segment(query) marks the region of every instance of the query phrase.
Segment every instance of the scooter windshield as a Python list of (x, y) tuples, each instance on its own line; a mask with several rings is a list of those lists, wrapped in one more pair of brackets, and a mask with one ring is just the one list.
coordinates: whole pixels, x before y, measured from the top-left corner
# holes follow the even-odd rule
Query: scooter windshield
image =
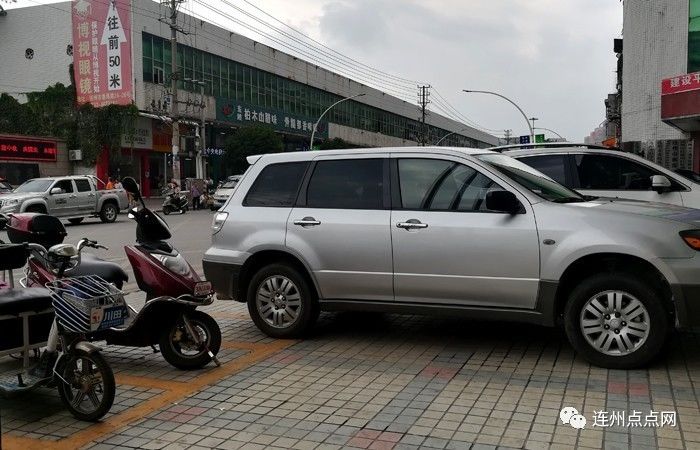
[(156, 242), (166, 240), (172, 237), (166, 222), (159, 216), (155, 213), (145, 208), (138, 211), (134, 214), (134, 218), (137, 223), (137, 241), (142, 242)]

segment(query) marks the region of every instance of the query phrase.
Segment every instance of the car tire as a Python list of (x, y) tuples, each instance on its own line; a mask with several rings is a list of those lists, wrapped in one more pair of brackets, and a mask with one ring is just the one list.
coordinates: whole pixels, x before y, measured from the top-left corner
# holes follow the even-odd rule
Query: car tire
[(72, 218), (67, 220), (69, 221), (68, 222), (73, 225), (76, 225), (81, 223), (84, 219), (85, 218)]
[(119, 211), (116, 205), (112, 202), (108, 202), (103, 204), (100, 213), (100, 218), (103, 223), (111, 223), (115, 222), (118, 215)]
[(269, 336), (276, 338), (295, 338), (302, 337), (313, 325), (318, 317), (319, 312), (318, 303), (315, 293), (306, 278), (294, 268), (285, 264), (271, 264), (260, 269), (252, 278), (248, 287), (247, 296), (248, 310), (255, 325), (263, 332)]
[(631, 275), (624, 273), (605, 273), (595, 275), (585, 279), (572, 290), (565, 308), (564, 323), (567, 336), (573, 347), (587, 360), (595, 365), (610, 369), (630, 369), (644, 367), (659, 356), (668, 338), (671, 327), (670, 315), (662, 303), (659, 293), (648, 284)]

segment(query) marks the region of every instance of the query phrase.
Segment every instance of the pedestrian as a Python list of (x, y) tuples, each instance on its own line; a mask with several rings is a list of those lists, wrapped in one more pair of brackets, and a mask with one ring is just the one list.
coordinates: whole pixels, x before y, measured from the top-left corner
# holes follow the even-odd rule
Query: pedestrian
[(123, 187), (121, 181), (117, 178), (116, 177), (113, 188), (116, 189), (122, 189)]
[(192, 186), (190, 190), (192, 196), (192, 200), (193, 210), (197, 210), (200, 209), (200, 200), (201, 194), (195, 183), (192, 183)]
[(168, 183), (168, 188), (174, 191), (175, 192), (179, 192), (180, 190), (179, 185), (175, 179), (176, 178), (172, 178), (169, 184)]
[(108, 177), (108, 181), (105, 187), (106, 190), (109, 190), (114, 189), (114, 183), (112, 177)]

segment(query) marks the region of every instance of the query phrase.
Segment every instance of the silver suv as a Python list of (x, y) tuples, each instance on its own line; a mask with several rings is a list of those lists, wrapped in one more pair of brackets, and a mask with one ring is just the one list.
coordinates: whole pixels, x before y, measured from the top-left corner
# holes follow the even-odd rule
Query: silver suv
[(573, 346), (590, 362), (609, 368), (642, 367), (660, 353), (673, 326), (687, 327), (700, 322), (700, 211), (681, 207), (626, 200), (585, 198), (511, 157), (490, 151), (438, 147), (341, 150), (249, 156), (250, 166), (236, 190), (213, 221), (212, 246), (204, 253), (203, 270), (221, 298), (246, 302), (254, 323), (272, 337), (298, 337), (310, 328), (321, 310), (361, 310), (416, 314), (445, 314), (467, 318), (526, 322), (550, 326), (563, 325)]

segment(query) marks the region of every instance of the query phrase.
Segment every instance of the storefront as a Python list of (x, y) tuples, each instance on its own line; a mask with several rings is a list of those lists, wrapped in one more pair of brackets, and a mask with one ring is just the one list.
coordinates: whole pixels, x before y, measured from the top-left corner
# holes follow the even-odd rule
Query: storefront
[(11, 185), (18, 185), (31, 178), (63, 175), (71, 173), (71, 166), (68, 159), (68, 153), (64, 142), (54, 139), (41, 137), (10, 135), (0, 135), (0, 178), (6, 179)]
[(700, 172), (700, 72), (696, 72), (662, 80), (661, 95), (661, 117), (662, 121), (689, 134), (693, 142), (693, 168), (694, 172)]

